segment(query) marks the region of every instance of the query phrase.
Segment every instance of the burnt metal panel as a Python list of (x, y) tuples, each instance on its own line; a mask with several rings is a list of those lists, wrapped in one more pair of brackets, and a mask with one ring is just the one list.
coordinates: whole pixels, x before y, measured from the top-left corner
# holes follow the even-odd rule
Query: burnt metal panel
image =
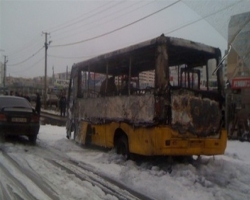
[(213, 54), (212, 55), (216, 54), (216, 48), (212, 48), (209, 46), (205, 45), (201, 43), (191, 41), (180, 38), (175, 38), (171, 37), (170, 36), (169, 41), (171, 44), (171, 45), (182, 48), (183, 50), (183, 48), (187, 48), (191, 50), (197, 50), (195, 51), (205, 52), (209, 54)]
[(157, 48), (157, 54), (155, 70), (155, 86), (157, 93), (161, 93), (165, 92), (167, 85), (168, 87), (169, 81), (168, 55), (166, 45), (164, 45), (166, 39), (164, 38), (159, 38), (161, 41), (162, 45), (159, 45)]
[(79, 110), (78, 116), (83, 119), (91, 121), (93, 123), (99, 123), (107, 121), (125, 121), (129, 123), (135, 124), (146, 123), (154, 123), (153, 118), (154, 120), (154, 98), (153, 94), (146, 94), (148, 95), (125, 96), (102, 97), (100, 98), (79, 99), (77, 105), (79, 106), (77, 110)]
[[(218, 48), (211, 47), (207, 45), (183, 39), (178, 38), (168, 37), (161, 35), (160, 37), (154, 38), (150, 40), (140, 43), (118, 50), (108, 53), (99, 56), (91, 59), (80, 62), (74, 65), (71, 69), (78, 68), (81, 70), (88, 71), (88, 66), (90, 66), (90, 71), (94, 71), (97, 73), (105, 73), (106, 71), (105, 67), (107, 62), (109, 62), (109, 73), (118, 75), (123, 73), (127, 66), (129, 61), (129, 57), (137, 58), (133, 61), (132, 73), (134, 69), (137, 72), (147, 69), (147, 70), (151, 70), (155, 69), (155, 63), (153, 63), (156, 55), (157, 47), (161, 47), (165, 46), (167, 48), (170, 60), (169, 61), (169, 65), (176, 65), (190, 62), (195, 60), (196, 66), (203, 64), (205, 58), (207, 59), (216, 57), (218, 52)], [(180, 60), (181, 57), (184, 60)]]
[(172, 126), (176, 129), (181, 133), (184, 133), (188, 131), (195, 134), (199, 136), (205, 136), (210, 135), (217, 134), (220, 127), (221, 121), (221, 110), (218, 102), (207, 98), (202, 98), (198, 96), (194, 96), (194, 94), (190, 91), (175, 91), (172, 95), (172, 100), (171, 104), (172, 110)]

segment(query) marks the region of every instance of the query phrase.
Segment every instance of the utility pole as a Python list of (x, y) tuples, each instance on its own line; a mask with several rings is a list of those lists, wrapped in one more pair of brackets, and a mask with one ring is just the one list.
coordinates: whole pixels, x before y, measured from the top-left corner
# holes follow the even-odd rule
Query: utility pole
[(6, 80), (6, 67), (7, 61), (8, 63), (7, 57), (8, 56), (4, 55), (4, 69), (3, 80), (3, 84), (4, 90), (5, 92)]
[(68, 65), (66, 68), (66, 80), (68, 80)]
[(54, 67), (53, 65), (52, 70), (53, 71), (52, 78), (52, 84), (54, 85), (55, 80)]
[(47, 106), (46, 103), (47, 87), (47, 52), (48, 46), (51, 42), (51, 40), (48, 44), (47, 41), (47, 36), (50, 34), (46, 32), (43, 32), (44, 35), (45, 33), (45, 44), (44, 42), (45, 50), (45, 69), (44, 84), (44, 90), (43, 101), (44, 107), (46, 110)]

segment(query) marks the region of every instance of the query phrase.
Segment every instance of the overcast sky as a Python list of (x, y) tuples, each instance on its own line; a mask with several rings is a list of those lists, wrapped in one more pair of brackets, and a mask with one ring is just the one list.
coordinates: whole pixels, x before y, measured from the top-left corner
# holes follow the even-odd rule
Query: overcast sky
[(106, 0), (57, 1), (21, 0), (17, 1), (5, 0), (0, 0), (0, 62), (4, 62), (4, 55), (8, 56), (7, 71), (7, 75), (26, 78), (31, 77), (44, 76), (45, 56), (44, 41), (45, 43), (45, 33), (48, 33), (48, 43), (51, 41), (48, 48), (48, 60), (47, 64), (48, 68), (47, 75), (52, 77), (52, 70), (54, 67), (54, 73), (65, 72), (68, 65), (69, 71), (73, 64), (88, 59), (92, 57), (150, 39), (157, 37), (164, 33), (164, 35), (184, 38), (221, 48), (222, 55), (227, 47), (227, 32), (228, 21), (231, 14), (236, 14), (250, 10), (250, 0), (202, 0), (198, 1), (194, 0), (184, 0), (180, 1), (176, 0), (114, 0), (110, 1)]

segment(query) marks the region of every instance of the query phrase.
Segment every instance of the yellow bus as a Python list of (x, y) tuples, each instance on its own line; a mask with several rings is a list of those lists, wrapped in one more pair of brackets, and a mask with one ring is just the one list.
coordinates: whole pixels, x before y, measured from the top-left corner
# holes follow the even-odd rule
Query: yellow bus
[(223, 111), (224, 113), (223, 82), (221, 68), (216, 73), (218, 90), (200, 89), (200, 80), (205, 78), (208, 84), (210, 69), (215, 69), (221, 58), (220, 49), (180, 38), (168, 37), (162, 35), (156, 38), (105, 54), (93, 58), (73, 65), (70, 78), (68, 96), (67, 122), (66, 126), (68, 139), (73, 134), (73, 138), (77, 143), (85, 145), (95, 145), (110, 148), (115, 148), (117, 153), (129, 158), (133, 154), (151, 156), (160, 155), (179, 156), (202, 155), (216, 155), (224, 153), (227, 141), (227, 133), (224, 127)]

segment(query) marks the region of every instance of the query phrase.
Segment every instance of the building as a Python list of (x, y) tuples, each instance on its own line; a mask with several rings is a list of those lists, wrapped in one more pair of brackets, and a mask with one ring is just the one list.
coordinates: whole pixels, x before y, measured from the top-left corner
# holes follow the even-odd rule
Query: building
[(227, 71), (226, 71), (228, 83), (227, 96), (227, 107), (226, 122), (228, 127), (230, 127), (229, 132), (229, 137), (235, 137), (236, 135), (241, 137), (244, 132), (249, 132), (249, 125), (245, 126), (250, 118), (250, 55), (250, 11), (245, 13), (239, 14), (231, 16), (231, 18), (228, 27), (228, 46), (230, 50), (227, 59)]
[(139, 77), (140, 83), (140, 88), (145, 89), (143, 88), (150, 87), (154, 87), (154, 81), (155, 71), (146, 71), (141, 73), (140, 73)]
[(241, 89), (241, 92), (245, 93), (249, 93), (250, 89), (250, 59), (249, 55), (250, 51), (250, 36), (249, 38), (250, 30), (250, 22), (249, 24), (250, 16), (250, 12), (246, 12), (241, 14), (235, 15), (231, 17), (228, 29), (228, 46), (231, 46), (231, 50), (229, 53), (227, 60), (227, 78), (230, 82), (232, 89)]

